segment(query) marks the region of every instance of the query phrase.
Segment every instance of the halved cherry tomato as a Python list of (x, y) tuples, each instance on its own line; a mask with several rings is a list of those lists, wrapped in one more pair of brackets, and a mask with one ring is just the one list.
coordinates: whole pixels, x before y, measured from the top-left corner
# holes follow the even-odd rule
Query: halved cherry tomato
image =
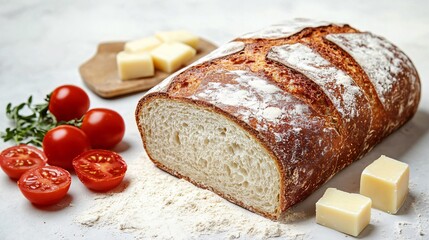
[(22, 174), (30, 169), (45, 166), (47, 161), (45, 154), (40, 150), (38, 148), (22, 144), (17, 146), (10, 147), (2, 151), (0, 155), (0, 165), (3, 170), (10, 178), (15, 179), (19, 179)]
[(50, 97), (49, 106), (49, 111), (56, 117), (57, 121), (68, 121), (74, 119), (79, 119), (88, 111), (90, 103), (89, 97), (84, 90), (76, 86), (72, 85), (64, 85), (56, 88), (52, 93)]
[(64, 169), (58, 167), (52, 166), (45, 166), (42, 167), (31, 169), (23, 174), (19, 180), (18, 183), (19, 188), (25, 197), (31, 202), (38, 205), (49, 205), (54, 204), (60, 201), (67, 193), (71, 184), (71, 177), (69, 172)]
[(83, 152), (91, 149), (90, 143), (86, 135), (83, 131), (76, 127), (67, 125), (61, 125), (48, 131), (44, 137), (43, 142), (43, 149), (47, 157), (49, 165), (53, 165), (61, 167), (69, 170), (73, 168), (72, 166), (72, 162), (74, 158)]
[(84, 116), (81, 128), (87, 135), (90, 141), (93, 148), (109, 149), (120, 143), (124, 135), (125, 129), (125, 124), (123, 119), (120, 114), (115, 111), (108, 109), (100, 108), (90, 109)]
[(78, 177), (83, 184), (88, 188), (97, 191), (107, 191), (119, 185), (123, 179), (127, 170), (127, 166), (125, 162), (120, 155), (114, 152), (107, 150), (103, 150), (97, 149), (95, 150), (90, 150), (81, 154), (73, 160), (73, 166)]

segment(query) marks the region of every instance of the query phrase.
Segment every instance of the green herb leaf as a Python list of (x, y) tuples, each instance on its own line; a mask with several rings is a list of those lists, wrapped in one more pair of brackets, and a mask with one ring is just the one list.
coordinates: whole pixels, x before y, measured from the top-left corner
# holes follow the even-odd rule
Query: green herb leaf
[[(30, 144), (41, 147), (44, 135), (51, 129), (60, 125), (71, 125), (80, 127), (83, 119), (76, 119), (66, 122), (57, 122), (56, 117), (49, 112), (49, 105), (50, 95), (47, 95), (44, 102), (40, 104), (33, 104), (33, 99), (31, 95), (27, 100), (27, 102), (14, 106), (10, 102), (6, 107), (6, 116), (10, 119), (13, 126), (5, 129), (5, 132), (0, 133), (1, 137), (5, 142), (9, 141), (13, 141), (17, 144)], [(27, 115), (22, 112), (30, 112)]]

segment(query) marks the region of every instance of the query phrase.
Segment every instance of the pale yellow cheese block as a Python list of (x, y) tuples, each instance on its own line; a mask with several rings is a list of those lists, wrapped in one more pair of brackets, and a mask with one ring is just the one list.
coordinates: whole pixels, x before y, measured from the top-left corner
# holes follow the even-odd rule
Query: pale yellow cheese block
[(368, 198), (359, 194), (349, 193), (338, 190), (334, 188), (328, 188), (322, 197), (316, 204), (316, 223), (353, 236), (358, 236), (361, 231), (369, 224), (371, 213), (371, 199)]
[(407, 164), (383, 155), (365, 168), (361, 175), (360, 188), (360, 193), (372, 199), (373, 205), (376, 208), (391, 214), (396, 214), (404, 202), (408, 193), (409, 175), (409, 168)]
[(149, 51), (157, 47), (162, 44), (161, 40), (154, 36), (150, 36), (152, 37), (148, 37), (132, 41), (126, 42), (125, 46), (124, 48), (126, 52), (136, 52)]
[(119, 75), (122, 80), (129, 80), (143, 77), (147, 77), (154, 76), (155, 71), (154, 70), (154, 65), (151, 56), (148, 52), (128, 53), (123, 51), (117, 54), (117, 63), (118, 71)]
[(138, 52), (149, 51), (157, 47), (162, 44), (161, 40), (154, 36), (149, 37), (143, 38), (125, 43), (125, 47), (124, 48), (126, 52)]
[(196, 50), (189, 46), (185, 44), (177, 42), (172, 42), (170, 43), (164, 43), (158, 47), (151, 51), (151, 54), (154, 62), (155, 68), (168, 73), (171, 73), (175, 71), (196, 55)]
[(199, 48), (198, 47), (199, 41), (199, 37), (187, 31), (180, 30), (178, 31), (168, 31), (158, 32), (154, 35), (163, 42), (181, 42), (190, 46), (195, 49)]

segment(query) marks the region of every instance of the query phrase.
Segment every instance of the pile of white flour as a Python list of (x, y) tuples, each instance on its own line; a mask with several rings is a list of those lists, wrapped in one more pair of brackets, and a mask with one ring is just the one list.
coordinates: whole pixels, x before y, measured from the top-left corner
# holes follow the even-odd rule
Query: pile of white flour
[[(286, 224), (275, 222), (245, 210), (223, 199), (212, 192), (198, 188), (184, 180), (180, 180), (156, 168), (148, 158), (145, 156), (129, 166), (125, 182), (122, 191), (116, 193), (98, 194), (92, 207), (87, 211), (77, 216), (74, 221), (85, 226), (94, 227), (113, 227), (132, 234), (138, 239), (154, 238), (163, 239), (172, 239), (219, 238), (226, 239), (247, 238), (267, 239), (281, 236), (285, 239), (304, 239), (305, 235), (297, 230), (292, 223)], [(302, 213), (290, 213), (285, 220), (289, 222), (305, 217)]]

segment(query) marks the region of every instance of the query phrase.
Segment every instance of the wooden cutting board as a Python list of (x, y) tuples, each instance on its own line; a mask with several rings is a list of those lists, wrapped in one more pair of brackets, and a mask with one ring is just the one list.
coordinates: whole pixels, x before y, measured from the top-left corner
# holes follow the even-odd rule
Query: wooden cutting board
[[(170, 75), (170, 74), (157, 70), (154, 77), (141, 78), (133, 80), (123, 81), (119, 78), (116, 61), (116, 55), (124, 49), (125, 42), (108, 42), (99, 44), (95, 55), (80, 66), (79, 71), (82, 78), (86, 85), (94, 92), (98, 95), (105, 98), (110, 98), (141, 91), (148, 90)], [(200, 43), (196, 56), (185, 64), (188, 65), (211, 52), (218, 47), (205, 39), (200, 39)]]

